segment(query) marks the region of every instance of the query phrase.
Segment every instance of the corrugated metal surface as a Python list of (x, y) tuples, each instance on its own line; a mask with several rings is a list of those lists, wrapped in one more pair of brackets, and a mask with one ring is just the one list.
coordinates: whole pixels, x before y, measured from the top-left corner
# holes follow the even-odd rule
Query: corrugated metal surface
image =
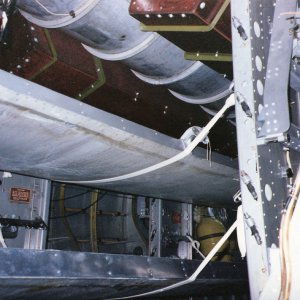
[[(121, 175), (142, 169), (162, 161), (177, 154), (182, 148), (182, 142), (102, 111), (2, 71), (0, 75), (0, 168), (29, 175), (48, 178), (54, 180), (88, 180), (99, 179)], [(213, 161), (211, 167), (206, 158), (206, 150), (198, 148), (193, 154), (182, 161), (160, 170), (138, 177), (118, 182), (104, 184), (100, 186), (113, 190), (162, 198), (214, 205), (230, 205), (232, 201), (232, 196), (238, 188), (237, 173), (235, 162), (221, 155), (213, 153)]]

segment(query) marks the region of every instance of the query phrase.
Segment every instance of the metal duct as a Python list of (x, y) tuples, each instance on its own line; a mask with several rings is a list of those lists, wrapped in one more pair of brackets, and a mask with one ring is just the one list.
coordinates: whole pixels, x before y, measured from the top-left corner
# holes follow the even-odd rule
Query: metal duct
[(129, 2), (128, 0), (55, 0), (20, 0), (16, 3), (24, 16), (30, 21), (40, 26), (48, 28), (60, 28), (81, 41), (86, 49), (94, 55), (102, 59), (114, 61), (122, 61), (142, 80), (150, 84), (166, 86), (175, 97), (187, 102), (197, 104), (207, 104), (222, 99), (229, 94), (230, 81), (201, 62), (188, 61), (184, 59), (184, 52), (179, 48), (161, 36), (156, 33), (139, 31), (139, 22), (130, 16), (128, 12)]

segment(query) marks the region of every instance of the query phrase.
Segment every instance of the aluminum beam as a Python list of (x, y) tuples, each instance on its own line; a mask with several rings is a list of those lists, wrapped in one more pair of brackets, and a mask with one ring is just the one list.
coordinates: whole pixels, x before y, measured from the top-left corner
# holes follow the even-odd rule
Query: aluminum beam
[[(292, 55), (292, 45), (295, 27), (296, 1), (284, 1), (280, 0), (264, 1), (233, 0), (231, 4), (232, 18), (238, 26), (232, 26), (233, 38), (233, 58), (236, 95), (248, 105), (252, 116), (247, 115), (242, 108), (241, 102), (236, 104), (236, 120), (237, 126), (240, 170), (248, 174), (252, 187), (252, 194), (246, 179), (241, 184), (243, 212), (251, 217), (261, 241), (251, 234), (249, 223), (245, 230), (247, 245), (247, 253), (251, 298), (263, 300), (268, 299), (275, 299), (279, 298), (280, 282), (279, 235), (281, 229), (280, 220), (290, 193), (292, 174), (288, 173), (293, 169), (296, 175), (299, 162), (299, 154), (292, 150), (298, 150), (299, 138), (296, 125), (290, 123), (295, 121), (290, 112), (295, 109), (294, 116), (298, 111), (290, 103), (297, 101), (294, 93), (289, 91), (289, 78)], [(295, 283), (294, 288), (298, 286), (299, 279), (294, 275)], [(298, 299), (299, 293), (296, 298), (284, 296), (285, 299)], [(292, 260), (294, 266), (299, 256), (297, 251), (297, 259)], [(253, 198), (253, 189), (258, 194)], [(293, 138), (289, 137), (287, 133), (291, 133)]]
[[(179, 153), (184, 146), (181, 140), (174, 139), (111, 114), (105, 112), (0, 70), (0, 169), (13, 172), (60, 181), (92, 180), (112, 177), (125, 174), (139, 170), (165, 160)], [(179, 162), (154, 172), (134, 178), (112, 183), (107, 183), (100, 185), (91, 185), (112, 190), (161, 198), (213, 205), (231, 205), (232, 197), (238, 188), (236, 162), (214, 152), (212, 164), (206, 159), (206, 149), (198, 148), (190, 156)]]
[[(81, 253), (57, 251), (40, 251), (17, 249), (0, 249), (0, 258), (2, 262), (0, 273), (0, 295), (8, 300), (25, 299), (106, 299), (134, 295), (160, 288), (185, 279), (195, 271), (200, 262), (196, 261), (176, 259), (123, 255)], [(244, 263), (211, 263), (203, 271), (195, 282), (191, 284), (172, 291), (168, 294), (164, 293), (163, 296), (172, 295), (172, 296), (189, 295), (205, 296), (212, 295), (236, 295), (248, 293), (247, 273)], [(157, 294), (154, 299), (160, 298), (162, 294)]]

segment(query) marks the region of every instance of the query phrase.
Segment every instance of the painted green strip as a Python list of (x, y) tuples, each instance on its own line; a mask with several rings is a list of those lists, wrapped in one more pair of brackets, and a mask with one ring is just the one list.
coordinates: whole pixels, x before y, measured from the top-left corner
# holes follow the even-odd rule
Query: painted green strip
[(80, 92), (76, 98), (78, 100), (82, 100), (87, 97), (94, 92), (103, 85), (105, 84), (106, 80), (104, 72), (100, 58), (94, 57), (94, 59), (96, 70), (98, 77), (98, 79), (87, 88), (84, 91)]
[(51, 61), (50, 61), (46, 64), (37, 72), (29, 78), (29, 80), (33, 80), (34, 79), (39, 75), (46, 70), (51, 66), (57, 61), (57, 52), (53, 43), (51, 37), (50, 33), (48, 29), (44, 29), (44, 33), (47, 40), (48, 46), (49, 46), (52, 58)]
[(218, 53), (196, 53), (186, 52), (185, 54), (185, 58), (186, 60), (203, 61), (215, 61), (228, 62), (232, 62), (232, 55), (230, 54)]

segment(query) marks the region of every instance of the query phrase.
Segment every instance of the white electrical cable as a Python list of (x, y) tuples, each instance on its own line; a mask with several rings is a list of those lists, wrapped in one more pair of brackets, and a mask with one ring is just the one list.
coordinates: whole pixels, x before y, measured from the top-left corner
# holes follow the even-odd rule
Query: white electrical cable
[(220, 249), (229, 237), (237, 227), (237, 222), (236, 220), (233, 224), (225, 234), (219, 241), (206, 257), (199, 266), (193, 274), (187, 279), (182, 281), (163, 288), (159, 289), (149, 292), (137, 295), (125, 297), (118, 298), (114, 298), (106, 299), (107, 300), (115, 300), (128, 299), (147, 296), (171, 290), (177, 288), (195, 281), (197, 277), (206, 266)]
[(7, 246), (4, 239), (2, 232), (2, 227), (0, 227), (0, 243), (2, 246), (2, 248), (7, 248)]
[(143, 175), (157, 170), (172, 164), (186, 157), (195, 149), (197, 145), (205, 139), (209, 133), (211, 129), (222, 116), (228, 108), (235, 104), (235, 98), (233, 93), (227, 99), (224, 106), (220, 110), (201, 131), (195, 138), (183, 151), (172, 157), (166, 160), (152, 166), (145, 168), (144, 169), (127, 174), (119, 176), (104, 179), (85, 181), (62, 181), (67, 183), (84, 184), (96, 184), (112, 182), (129, 179), (135, 177)]
[(192, 246), (200, 256), (204, 259), (205, 259), (205, 257), (203, 253), (199, 250), (200, 246), (200, 242), (196, 240), (192, 239), (193, 238), (188, 235), (186, 235), (187, 239), (190, 241)]

